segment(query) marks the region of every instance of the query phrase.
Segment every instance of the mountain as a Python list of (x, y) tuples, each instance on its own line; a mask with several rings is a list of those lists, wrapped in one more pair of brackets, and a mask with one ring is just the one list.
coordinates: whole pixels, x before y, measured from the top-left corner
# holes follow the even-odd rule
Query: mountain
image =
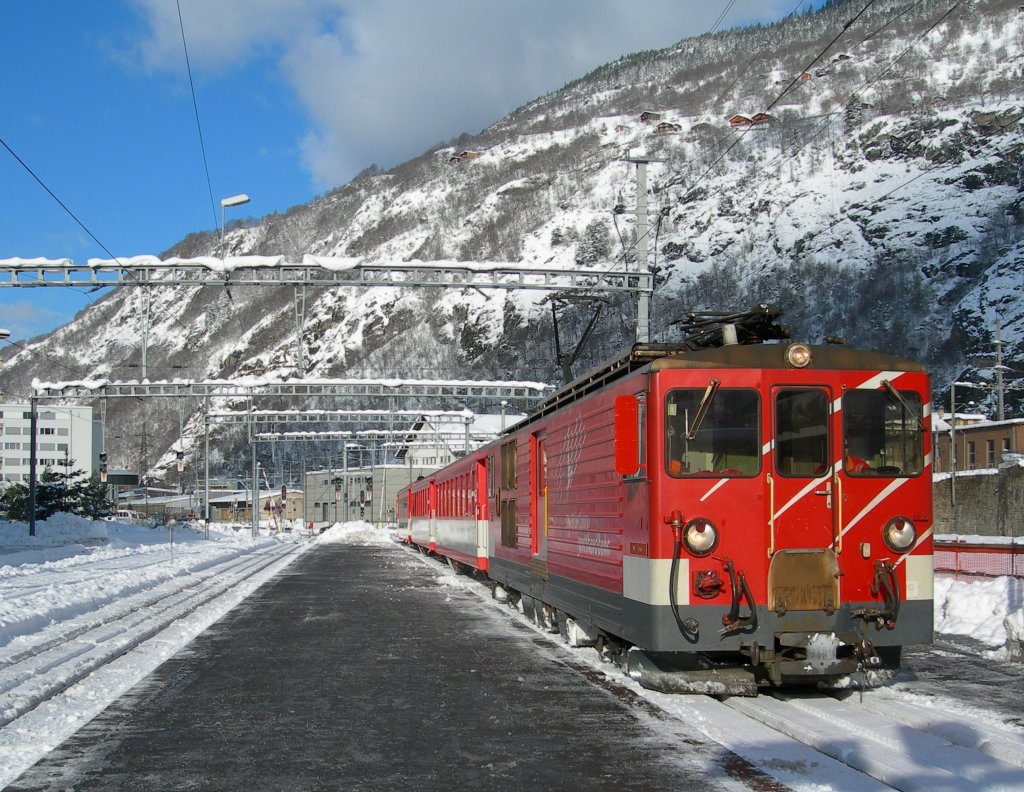
[[(993, 375), (968, 364), (973, 355), (992, 355), (997, 331), (1010, 367), (1024, 352), (1024, 178), (1021, 87), (1024, 83), (1024, 11), (1017, 0), (841, 0), (778, 23), (688, 38), (669, 48), (626, 56), (526, 105), (478, 134), (464, 134), (386, 172), (372, 165), (352, 181), (302, 206), (231, 227), (223, 243), (215, 233), (193, 233), (162, 256), (314, 254), (390, 260), (520, 261), (538, 263), (635, 262), (636, 173), (623, 156), (641, 151), (651, 159), (652, 261), (658, 277), (650, 315), (653, 340), (677, 340), (675, 320), (689, 311), (739, 309), (761, 301), (781, 306), (794, 336), (814, 341), (839, 335), (852, 344), (923, 359), (935, 377), (935, 401), (942, 404), (952, 378)], [(558, 381), (550, 306), (542, 292), (382, 288), (306, 290), (302, 342), (307, 376), (397, 376)], [(138, 378), (145, 293), (154, 318), (148, 349), (149, 378), (219, 378), (258, 374), (292, 376), (296, 370), (294, 293), (290, 287), (163, 287), (118, 289), (7, 363), (8, 390), (25, 392), (31, 379)], [(111, 464), (165, 471), (181, 424), (189, 446), (203, 435), (198, 404), (162, 407), (126, 400), (109, 406)], [(609, 298), (575, 369), (577, 373), (629, 346), (636, 326), (633, 300)], [(572, 347), (590, 320), (594, 303), (564, 306), (558, 318), (563, 344)], [(247, 467), (233, 452), (242, 437), (219, 436), (214, 464)], [(1007, 390), (1008, 415), (1021, 415), (1024, 399)], [(974, 395), (994, 404), (993, 392)]]

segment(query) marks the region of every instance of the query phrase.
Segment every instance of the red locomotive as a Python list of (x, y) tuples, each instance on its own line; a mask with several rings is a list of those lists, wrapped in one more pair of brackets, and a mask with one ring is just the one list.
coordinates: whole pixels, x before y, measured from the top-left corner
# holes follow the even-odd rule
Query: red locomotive
[(568, 385), (498, 440), (403, 490), (398, 497), (399, 530), (411, 544), (482, 572), (538, 622), (559, 630), (575, 645), (597, 643), (605, 652), (627, 656), (630, 673), (646, 686), (664, 690), (754, 695), (759, 684), (877, 684), (898, 668), (901, 646), (932, 641), (933, 605), (930, 415), (929, 380), (921, 365), (901, 358), (834, 346), (762, 341), (787, 336), (764, 305), (739, 324), (691, 322), (697, 332), (686, 345), (637, 345), (627, 356)]

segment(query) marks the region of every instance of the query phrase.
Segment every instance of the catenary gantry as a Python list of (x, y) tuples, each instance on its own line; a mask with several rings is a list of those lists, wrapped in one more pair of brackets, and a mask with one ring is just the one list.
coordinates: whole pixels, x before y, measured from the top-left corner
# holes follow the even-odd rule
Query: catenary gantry
[(199, 397), (222, 398), (289, 397), (425, 397), (437, 399), (479, 399), (540, 401), (552, 390), (552, 386), (539, 382), (386, 379), (372, 380), (342, 379), (300, 379), (279, 381), (250, 378), (233, 380), (112, 381), (108, 380), (83, 380), (54, 382), (32, 381), (33, 398), (45, 400), (70, 398), (127, 397)]
[(518, 262), (412, 261), (373, 261), (359, 257), (329, 257), (305, 255), (301, 262), (289, 262), (285, 256), (261, 256), (177, 258), (161, 259), (154, 256), (139, 256), (114, 259), (90, 259), (83, 265), (70, 259), (14, 258), (0, 259), (0, 287), (55, 287), (160, 286), (171, 285), (204, 286), (286, 285), (295, 286), (376, 286), (471, 287), (483, 289), (527, 289), (575, 292), (650, 292), (653, 287), (653, 274), (633, 267), (631, 272), (623, 263), (595, 267), (567, 266), (560, 267)]

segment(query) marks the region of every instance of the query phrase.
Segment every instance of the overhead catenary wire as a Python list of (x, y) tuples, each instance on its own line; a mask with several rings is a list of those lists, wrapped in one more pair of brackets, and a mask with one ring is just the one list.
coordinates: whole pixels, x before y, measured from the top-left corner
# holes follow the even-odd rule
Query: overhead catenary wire
[(214, 228), (219, 226), (217, 215), (204, 140), (200, 119), (196, 94), (190, 63), (180, 4), (180, 0), (176, 0), (177, 11), (185, 61), (190, 87), (195, 119), (209, 195), (210, 203), (214, 221)]
[[(963, 0), (958, 1), (931, 25), (921, 33), (877, 74), (854, 90), (841, 104), (844, 109), (859, 96), (872, 87), (894, 68), (917, 44), (945, 20), (956, 7), (962, 4)], [(831, 124), (832, 120), (843, 111), (838, 110), (824, 114), (824, 120), (796, 141), (789, 154), (786, 153), (786, 147), (762, 167), (762, 171), (776, 167), (780, 167), (792, 159), (809, 143)], [(908, 9), (903, 10), (863, 38), (862, 42), (876, 35), (905, 14)], [(755, 179), (746, 184), (745, 192), (761, 188)], [(762, 177), (761, 182), (776, 178), (775, 174)], [(912, 8), (920, 5), (926, 0), (918, 0)]]
[[(793, 80), (768, 107), (769, 109), (775, 106), (788, 91), (792, 85), (800, 81), (800, 74), (810, 69), (875, 2), (875, 0), (869, 0), (864, 7), (844, 24), (840, 31), (810, 62)], [(742, 139), (741, 134), (705, 171), (678, 202), (683, 204), (687, 198), (712, 171)], [(662, 184), (654, 188), (656, 192), (666, 190), (682, 182), (682, 174), (677, 173)], [(649, 226), (645, 234), (636, 238), (630, 247), (635, 249), (641, 238), (650, 236), (660, 230), (660, 219), (656, 225)], [(611, 266), (628, 263), (629, 251), (624, 245), (623, 252), (611, 262)], [(726, 7), (717, 19), (709, 33), (713, 33), (733, 4), (727, 1)], [(791, 13), (779, 25), (780, 30), (794, 15), (805, 0), (799, 0)], [(755, 54), (743, 69), (748, 69), (757, 56)], [(738, 81), (739, 76), (725, 89), (727, 90)]]
[[(922, 40), (946, 20), (956, 10), (964, 4), (965, 0), (956, 0), (952, 6), (923, 31), (918, 36), (878, 73), (870, 80), (856, 89), (848, 98), (847, 102), (854, 100), (861, 93), (871, 87), (889, 72)], [(813, 139), (838, 115), (838, 111), (826, 115), (826, 119), (807, 134), (806, 139), (794, 148), (789, 155), (783, 156), (784, 152), (776, 156), (772, 162), (767, 163), (765, 167), (781, 168), (785, 163), (794, 158), (805, 145)], [(946, 163), (934, 163), (875, 199), (876, 203), (890, 196), (926, 175), (942, 168), (952, 167)], [(850, 216), (848, 211), (843, 211), (821, 231), (827, 232)], [(1019, 122), (1024, 114), (1022, 114), (996, 129), (1000, 132)], [(781, 255), (777, 254), (775, 258), (763, 263), (767, 267), (782, 260)], [(761, 188), (755, 183), (747, 186), (747, 191)], [(920, 0), (914, 5), (919, 5), (924, 0)], [(872, 35), (878, 34), (876, 30)]]

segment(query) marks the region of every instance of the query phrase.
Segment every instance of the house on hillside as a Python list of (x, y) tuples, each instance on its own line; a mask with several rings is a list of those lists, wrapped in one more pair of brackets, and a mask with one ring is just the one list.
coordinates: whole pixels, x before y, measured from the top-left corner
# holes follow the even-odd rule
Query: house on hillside
[(471, 151), (464, 151), (457, 155), (454, 155), (448, 159), (450, 164), (458, 164), (464, 161), (468, 161), (476, 159), (481, 156), (481, 152)]
[(737, 128), (743, 128), (751, 126), (753, 122), (751, 118), (740, 114), (735, 114), (729, 120), (730, 126)]
[(662, 113), (660, 112), (647, 110), (642, 112), (639, 117), (640, 122), (647, 124), (654, 123), (660, 121), (662, 117)]
[(677, 134), (681, 132), (682, 128), (680, 124), (664, 121), (657, 124), (655, 128), (655, 134)]
[(763, 126), (775, 121), (774, 117), (764, 112), (761, 112), (754, 115), (751, 119), (751, 126)]

